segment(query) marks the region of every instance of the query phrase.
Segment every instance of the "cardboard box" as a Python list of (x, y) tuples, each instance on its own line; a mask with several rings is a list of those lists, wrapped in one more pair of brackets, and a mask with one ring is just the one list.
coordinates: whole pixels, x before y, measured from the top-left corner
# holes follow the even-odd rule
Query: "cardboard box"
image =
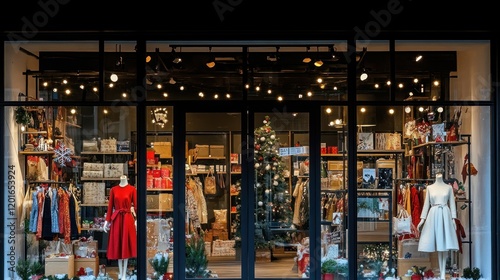
[(195, 147), (197, 151), (197, 157), (209, 157), (209, 145), (202, 145), (196, 144)]
[(171, 158), (172, 156), (172, 147), (171, 142), (153, 142), (153, 147), (155, 151), (155, 153), (160, 155), (160, 158)]
[(74, 261), (74, 274), (76, 275), (79, 269), (83, 267), (83, 268), (86, 272), (87, 268), (88, 268), (92, 269), (94, 277), (95, 276), (97, 276), (99, 271), (99, 258), (97, 257), (95, 258), (75, 258)]
[(45, 258), (45, 275), (66, 274), (67, 274), (69, 278), (75, 277), (74, 276), (74, 255), (67, 255), (64, 257), (57, 257)]
[(209, 148), (209, 153), (211, 157), (225, 157), (225, 150), (224, 145), (210, 145)]

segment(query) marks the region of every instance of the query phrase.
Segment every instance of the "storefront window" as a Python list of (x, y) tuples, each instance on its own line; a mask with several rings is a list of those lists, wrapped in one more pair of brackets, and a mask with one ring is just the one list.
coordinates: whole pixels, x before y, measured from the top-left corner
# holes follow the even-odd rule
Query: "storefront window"
[[(5, 43), (5, 86), (4, 93), (5, 127), (4, 156), (6, 164), (5, 227), (13, 227), (4, 248), (8, 255), (5, 274), (12, 278), (22, 259), (43, 264), (45, 275), (61, 274), (79, 275), (89, 266), (94, 274), (122, 278), (137, 273), (137, 264), (147, 259), (142, 278), (172, 277), (175, 269), (179, 278), (311, 278), (326, 273), (327, 260), (335, 260), (337, 277), (364, 279), (406, 274), (418, 261), (436, 275), (491, 259), (490, 219), (477, 219), (489, 214), (491, 190), (477, 186), (491, 186), (492, 120), (489, 41), (402, 41), (356, 41), (356, 70), (350, 73), (346, 42), (307, 42), (296, 45), (211, 46), (150, 41), (146, 43), (144, 82), (146, 99), (137, 97), (139, 59), (135, 41), (105, 41), (101, 51), (98, 41)], [(420, 241), (428, 238), (432, 208), (441, 205), (449, 212), (446, 224), (464, 228), (462, 238), (445, 231), (441, 235), (452, 240), (451, 248), (420, 247)], [(442, 182), (450, 191), (446, 206), (430, 201), (434, 185)], [(259, 107), (278, 101), (293, 108), (302, 100), (312, 101), (297, 113)], [(347, 97), (349, 74), (356, 75), (355, 98)], [(49, 199), (64, 193), (71, 208)], [(207, 101), (228, 101), (202, 110)], [(126, 247), (116, 243), (124, 238), (130, 241)], [(175, 257), (174, 247), (186, 256)], [(252, 265), (242, 265), (244, 260), (256, 260)], [(182, 101), (190, 101), (191, 112)], [(145, 232), (146, 241), (136, 238)], [(225, 107), (231, 102), (242, 107)], [(174, 199), (186, 198), (175, 206)], [(182, 146), (173, 146), (181, 137)], [(243, 117), (251, 122), (242, 126)], [(311, 153), (312, 145), (321, 149)], [(184, 169), (185, 176), (174, 173)], [(255, 256), (245, 256), (242, 249)], [(403, 225), (406, 216), (410, 223)]]

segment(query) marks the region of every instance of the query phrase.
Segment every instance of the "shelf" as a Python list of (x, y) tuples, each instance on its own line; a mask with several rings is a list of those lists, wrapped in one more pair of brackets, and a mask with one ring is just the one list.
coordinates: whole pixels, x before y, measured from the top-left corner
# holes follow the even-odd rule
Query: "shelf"
[(357, 153), (358, 154), (373, 156), (382, 156), (399, 153), (404, 153), (405, 151), (404, 149), (392, 150), (377, 150), (373, 149), (375, 150), (358, 150)]
[(56, 153), (53, 151), (20, 151), (20, 154), (23, 155), (53, 155)]
[(83, 203), (79, 205), (82, 207), (107, 207), (108, 205), (108, 203)]
[(47, 131), (22, 131), (21, 134), (47, 134)]
[(148, 214), (150, 212), (173, 212), (173, 209), (169, 209), (165, 210), (161, 209), (147, 209)]
[(199, 160), (222, 160), (227, 158), (225, 157), (196, 157), (196, 161)]
[(83, 228), (82, 226), (81, 230), (84, 231), (96, 231), (103, 232), (105, 231), (101, 228)]
[(154, 188), (147, 188), (146, 191), (149, 192), (154, 192), (158, 191), (163, 192), (172, 192), (173, 190), (174, 189), (170, 189)]
[(83, 177), (81, 177), (80, 180), (83, 181), (118, 181), (121, 179), (119, 178), (103, 178), (105, 177), (99, 178)]
[(468, 143), (467, 141), (462, 140), (460, 141), (450, 141), (434, 142), (436, 141), (429, 142), (422, 144), (414, 146), (411, 148), (415, 149), (428, 146), (435, 145), (444, 145), (455, 146), (464, 145)]
[(131, 152), (101, 152), (99, 151), (93, 152), (84, 151), (80, 153), (83, 155), (116, 155), (131, 155)]

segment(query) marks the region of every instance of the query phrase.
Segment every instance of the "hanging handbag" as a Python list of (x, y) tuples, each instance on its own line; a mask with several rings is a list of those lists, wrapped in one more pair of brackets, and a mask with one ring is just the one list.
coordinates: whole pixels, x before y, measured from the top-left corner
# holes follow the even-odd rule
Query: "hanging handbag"
[(402, 208), (398, 211), (398, 215), (395, 217), (393, 217), (393, 234), (395, 235), (399, 235), (408, 234), (412, 233), (411, 224), (412, 226), (412, 221), (411, 217), (407, 211), (406, 209)]
[(217, 193), (216, 178), (213, 173), (214, 172), (210, 170), (207, 176), (205, 177), (204, 182), (204, 193), (207, 195), (214, 195)]

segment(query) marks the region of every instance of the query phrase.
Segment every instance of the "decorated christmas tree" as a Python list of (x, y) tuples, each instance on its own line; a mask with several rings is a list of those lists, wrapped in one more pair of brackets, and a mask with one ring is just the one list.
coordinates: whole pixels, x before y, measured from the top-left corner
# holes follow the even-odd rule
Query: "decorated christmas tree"
[(256, 195), (255, 200), (255, 246), (257, 249), (262, 248), (269, 248), (272, 242), (287, 242), (288, 235), (272, 234), (270, 229), (274, 227), (285, 228), (292, 226), (292, 219), (291, 196), (289, 192), (289, 187), (287, 179), (283, 176), (286, 166), (279, 152), (280, 145), (279, 140), (271, 126), (270, 116), (266, 116), (263, 121), (263, 126), (255, 129), (254, 134), (255, 138), (254, 143), (255, 177), (255, 191)]

